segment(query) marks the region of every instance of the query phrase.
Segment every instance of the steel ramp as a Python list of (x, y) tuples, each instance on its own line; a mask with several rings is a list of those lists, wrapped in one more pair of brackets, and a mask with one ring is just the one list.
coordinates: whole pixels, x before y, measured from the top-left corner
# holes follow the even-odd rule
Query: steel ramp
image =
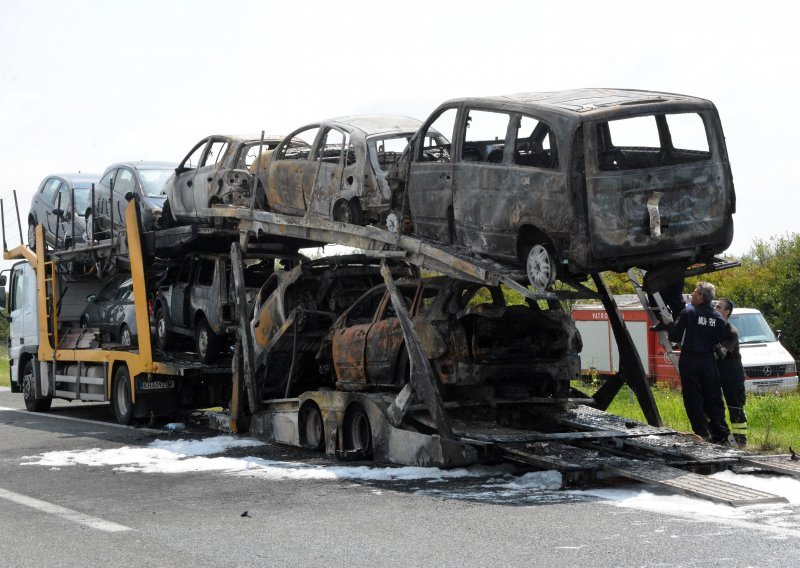
[(673, 492), (729, 505), (736, 507), (757, 504), (782, 503), (789, 503), (786, 498), (701, 475), (689, 472), (663, 464), (649, 463), (621, 458), (605, 459), (603, 470), (614, 475), (646, 483), (650, 483)]
[(795, 477), (800, 477), (800, 460), (794, 460), (788, 455), (780, 455), (776, 456), (756, 456), (740, 458), (740, 463), (744, 465), (756, 467), (760, 469)]
[(578, 405), (573, 407), (561, 409), (555, 411), (543, 408), (542, 412), (555, 423), (579, 430), (594, 431), (602, 431), (615, 430), (623, 434), (650, 435), (660, 435), (675, 434), (674, 430), (664, 427), (651, 426), (629, 419), (624, 418), (584, 405)]

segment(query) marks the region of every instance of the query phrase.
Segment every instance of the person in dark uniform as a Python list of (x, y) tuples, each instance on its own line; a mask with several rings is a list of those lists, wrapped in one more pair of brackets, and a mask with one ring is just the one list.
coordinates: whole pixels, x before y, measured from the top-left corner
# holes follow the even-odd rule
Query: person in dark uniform
[(718, 370), (714, 353), (718, 349), (725, 336), (726, 325), (721, 315), (712, 308), (711, 304), (714, 299), (715, 287), (708, 282), (700, 282), (693, 291), (690, 305), (685, 308), (669, 331), (670, 340), (681, 345), (679, 369), (684, 405), (693, 430), (698, 435), (715, 443), (727, 444), (730, 432), (726, 423)]
[(737, 328), (729, 322), (729, 318), (735, 306), (730, 299), (721, 298), (715, 303), (715, 308), (722, 316), (726, 323), (726, 334), (719, 351), (717, 362), (722, 390), (727, 408), (734, 440), (741, 448), (746, 445), (748, 429), (746, 413), (744, 409), (746, 401), (745, 382), (745, 373), (742, 365), (739, 347), (739, 337)]

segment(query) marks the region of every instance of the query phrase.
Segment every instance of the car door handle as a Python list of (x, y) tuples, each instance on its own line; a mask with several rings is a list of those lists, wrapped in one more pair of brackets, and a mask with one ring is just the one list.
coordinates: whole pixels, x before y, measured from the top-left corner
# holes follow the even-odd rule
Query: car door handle
[(193, 183), (190, 179), (188, 182), (187, 180), (187, 185), (188, 187), (192, 187)]
[(208, 177), (207, 180), (208, 182), (212, 182), (213, 181), (213, 177)]

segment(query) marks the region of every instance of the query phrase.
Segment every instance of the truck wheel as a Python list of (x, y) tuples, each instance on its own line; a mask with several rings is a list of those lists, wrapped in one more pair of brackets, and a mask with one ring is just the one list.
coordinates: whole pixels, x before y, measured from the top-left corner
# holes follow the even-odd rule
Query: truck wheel
[(214, 362), (217, 358), (220, 348), (220, 340), (218, 335), (214, 333), (206, 319), (202, 316), (198, 322), (196, 333), (196, 349), (198, 358), (204, 363), (208, 364)]
[(121, 365), (117, 370), (114, 376), (112, 391), (112, 404), (115, 416), (119, 424), (128, 425), (132, 422), (134, 411), (134, 407), (131, 395), (131, 385), (129, 371), (125, 365)]
[(304, 406), (300, 411), (301, 439), (301, 446), (309, 450), (316, 451), (322, 451), (325, 445), (324, 432), (324, 426), (321, 413), (316, 404), (310, 403)]
[(360, 404), (354, 404), (348, 411), (345, 417), (343, 427), (345, 451), (357, 451), (362, 453), (365, 458), (372, 456), (372, 435), (370, 422), (366, 412)]
[(556, 279), (556, 274), (557, 266), (554, 256), (546, 246), (537, 242), (527, 250), (524, 256), (526, 264), (526, 273), (535, 291), (543, 292), (550, 288)]
[(166, 316), (163, 307), (159, 305), (156, 311), (156, 342), (159, 349), (166, 351), (172, 347), (174, 338), (172, 333), (167, 328)]
[(36, 399), (35, 397), (35, 386), (34, 384), (35, 378), (33, 370), (33, 362), (30, 358), (26, 363), (23, 371), (22, 384), (22, 390), (26, 409), (31, 412), (45, 412), (49, 410), (53, 399), (49, 397)]

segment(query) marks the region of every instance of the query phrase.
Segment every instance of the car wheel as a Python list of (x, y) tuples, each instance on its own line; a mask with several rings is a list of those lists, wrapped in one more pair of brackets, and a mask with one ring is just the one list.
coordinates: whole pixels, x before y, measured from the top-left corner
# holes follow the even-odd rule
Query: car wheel
[(333, 212), (333, 217), (335, 221), (351, 224), (361, 224), (361, 211), (358, 202), (355, 200), (348, 201), (344, 200), (340, 200), (335, 204)]
[(125, 365), (121, 365), (117, 370), (114, 376), (112, 392), (112, 404), (115, 416), (118, 423), (124, 425), (129, 425), (133, 419), (134, 407), (131, 395), (131, 385), (129, 371)]
[(198, 358), (204, 363), (209, 364), (216, 360), (219, 353), (220, 345), (219, 336), (213, 331), (205, 318), (201, 317), (198, 323), (196, 331), (196, 349)]
[(172, 347), (173, 341), (173, 335), (167, 327), (166, 316), (163, 308), (159, 305), (156, 311), (156, 340), (158, 348), (164, 351), (168, 350)]
[(344, 420), (344, 440), (345, 451), (352, 451), (361, 453), (365, 458), (371, 456), (372, 452), (372, 436), (371, 427), (368, 415), (362, 406), (356, 403), (348, 411)]
[(526, 265), (526, 273), (531, 284), (536, 291), (543, 292), (550, 288), (556, 279), (556, 265), (555, 258), (547, 247), (543, 244), (537, 243), (530, 247), (525, 255)]
[(29, 222), (28, 231), (28, 246), (31, 250), (36, 251), (36, 225)]
[(126, 346), (132, 346), (133, 342), (132, 335), (130, 330), (126, 324), (123, 324), (120, 329), (119, 334), (119, 343)]
[(26, 409), (31, 412), (45, 412), (49, 410), (53, 399), (49, 397), (41, 398), (35, 398), (35, 387), (34, 383), (35, 379), (33, 368), (33, 359), (28, 359), (23, 370), (22, 385), (22, 390)]
[(300, 413), (301, 435), (301, 445), (308, 450), (317, 451), (323, 450), (325, 445), (323, 420), (319, 409), (316, 404), (308, 403), (302, 408)]

